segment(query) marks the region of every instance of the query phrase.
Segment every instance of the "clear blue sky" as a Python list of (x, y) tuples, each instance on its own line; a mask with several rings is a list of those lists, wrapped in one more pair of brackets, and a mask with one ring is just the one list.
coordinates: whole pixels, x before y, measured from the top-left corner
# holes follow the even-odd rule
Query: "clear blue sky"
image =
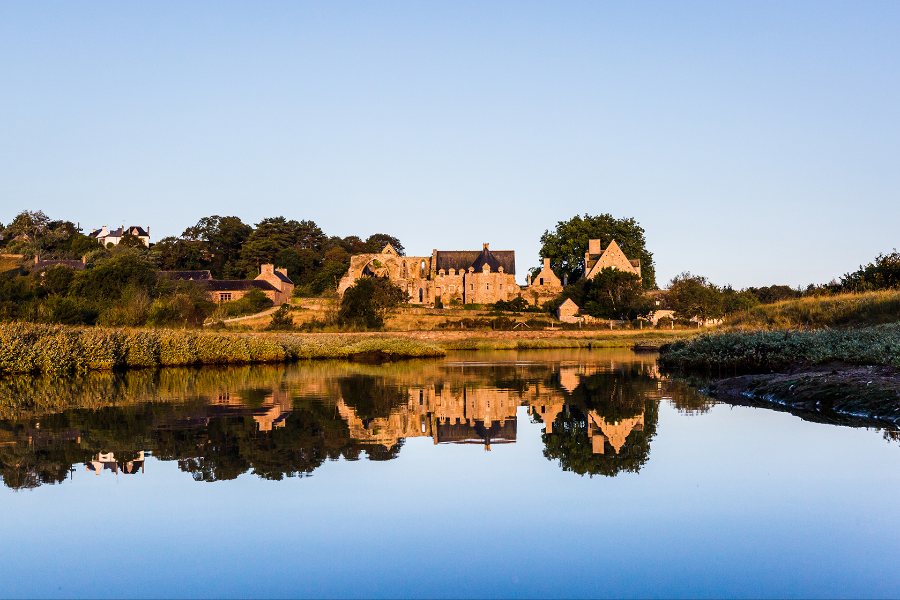
[(267, 216), (314, 220), (330, 235), (389, 233), (400, 237), (410, 254), (430, 254), (432, 249), (491, 248), (516, 250), (519, 272), (538, 263), (539, 236), (556, 222), (581, 213), (633, 216), (644, 226), (661, 285), (685, 269), (734, 286), (824, 282), (900, 245), (900, 2), (681, 2), (193, 2), (5, 2), (0, 5), (0, 221), (7, 223), (24, 208), (93, 226), (148, 225), (154, 240), (179, 233), (205, 215), (234, 215), (252, 224)]

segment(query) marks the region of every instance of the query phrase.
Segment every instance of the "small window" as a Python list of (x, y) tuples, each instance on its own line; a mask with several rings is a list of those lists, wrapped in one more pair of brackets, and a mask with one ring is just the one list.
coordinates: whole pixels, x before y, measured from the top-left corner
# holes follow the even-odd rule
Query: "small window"
[(544, 280), (545, 279), (541, 278), (539, 280), (539, 285), (543, 285), (544, 284)]
[(490, 289), (489, 284), (486, 284), (486, 290), (489, 290)]
[(220, 302), (222, 302), (231, 301), (232, 297), (232, 293), (221, 293), (220, 296)]
[(470, 284), (470, 290), (474, 290), (474, 284)]

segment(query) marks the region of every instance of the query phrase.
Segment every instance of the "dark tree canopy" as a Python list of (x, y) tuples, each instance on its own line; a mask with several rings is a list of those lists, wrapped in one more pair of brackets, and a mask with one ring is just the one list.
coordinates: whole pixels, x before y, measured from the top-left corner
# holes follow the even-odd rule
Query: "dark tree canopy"
[(644, 289), (657, 289), (653, 255), (647, 250), (644, 230), (634, 218), (617, 219), (609, 214), (595, 215), (576, 216), (567, 221), (559, 221), (553, 231), (547, 230), (541, 237), (540, 258), (549, 258), (551, 266), (560, 279), (567, 275), (569, 282), (574, 282), (584, 276), (584, 256), (588, 248), (588, 241), (593, 238), (602, 240), (604, 249), (614, 239), (629, 259), (639, 259), (641, 263), (642, 282)]
[(702, 276), (685, 272), (673, 278), (670, 284), (668, 293), (669, 301), (677, 317), (687, 319), (696, 317), (704, 320), (718, 318), (724, 315), (724, 311), (721, 290), (715, 285)]
[(395, 285), (389, 280), (385, 278), (373, 278), (365, 277), (360, 279), (346, 290), (343, 296), (338, 316), (340, 323), (375, 329), (383, 327), (385, 317), (390, 311), (409, 299), (407, 291)]
[(380, 253), (388, 243), (395, 249), (400, 256), (405, 256), (405, 249), (399, 239), (390, 235), (381, 233), (377, 233), (368, 237), (365, 242), (365, 253)]
[(632, 320), (639, 317), (647, 317), (655, 308), (644, 294), (640, 279), (634, 274), (612, 268), (605, 268), (591, 280), (580, 279), (565, 289), (562, 295), (570, 298), (590, 315), (594, 317), (608, 319), (625, 319)]
[(856, 272), (846, 274), (841, 278), (840, 285), (844, 291), (862, 292), (871, 290), (894, 289), (900, 288), (900, 253), (895, 249), (891, 254), (879, 254), (873, 262), (860, 267)]

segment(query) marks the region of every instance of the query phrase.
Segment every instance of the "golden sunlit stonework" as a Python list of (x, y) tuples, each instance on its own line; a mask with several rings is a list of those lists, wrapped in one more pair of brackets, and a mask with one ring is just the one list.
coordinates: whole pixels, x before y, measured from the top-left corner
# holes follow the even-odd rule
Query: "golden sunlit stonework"
[(486, 242), (481, 251), (445, 251), (433, 250), (432, 255), (416, 257), (400, 256), (390, 243), (378, 254), (360, 254), (352, 256), (350, 267), (337, 286), (340, 296), (361, 277), (374, 277), (387, 278), (409, 293), (409, 303), (418, 304), (493, 303), (499, 300), (510, 300), (520, 296), (520, 288), (515, 281), (515, 251), (491, 251)]

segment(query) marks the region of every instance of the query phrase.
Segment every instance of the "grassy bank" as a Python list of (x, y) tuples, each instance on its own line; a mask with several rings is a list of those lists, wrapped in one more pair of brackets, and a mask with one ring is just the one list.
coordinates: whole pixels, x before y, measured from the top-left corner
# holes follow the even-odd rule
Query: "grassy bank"
[(664, 347), (659, 360), (663, 368), (724, 376), (785, 371), (807, 366), (839, 362), (857, 365), (877, 365), (900, 367), (900, 323), (893, 324), (857, 329), (798, 331), (763, 331), (749, 332), (735, 331), (699, 336), (689, 341), (680, 341)]
[(858, 294), (844, 294), (833, 296), (799, 298), (755, 307), (749, 310), (729, 317), (725, 326), (741, 329), (775, 329), (845, 327), (863, 327), (900, 321), (900, 291), (893, 290)]
[(302, 336), (287, 334), (253, 335), (219, 333), (183, 330), (159, 330), (116, 328), (87, 328), (16, 323), (0, 325), (0, 373), (59, 372), (195, 365), (269, 363), (308, 359), (326, 359), (364, 357), (401, 358), (443, 356), (444, 349), (430, 342), (402, 337), (324, 335)]

